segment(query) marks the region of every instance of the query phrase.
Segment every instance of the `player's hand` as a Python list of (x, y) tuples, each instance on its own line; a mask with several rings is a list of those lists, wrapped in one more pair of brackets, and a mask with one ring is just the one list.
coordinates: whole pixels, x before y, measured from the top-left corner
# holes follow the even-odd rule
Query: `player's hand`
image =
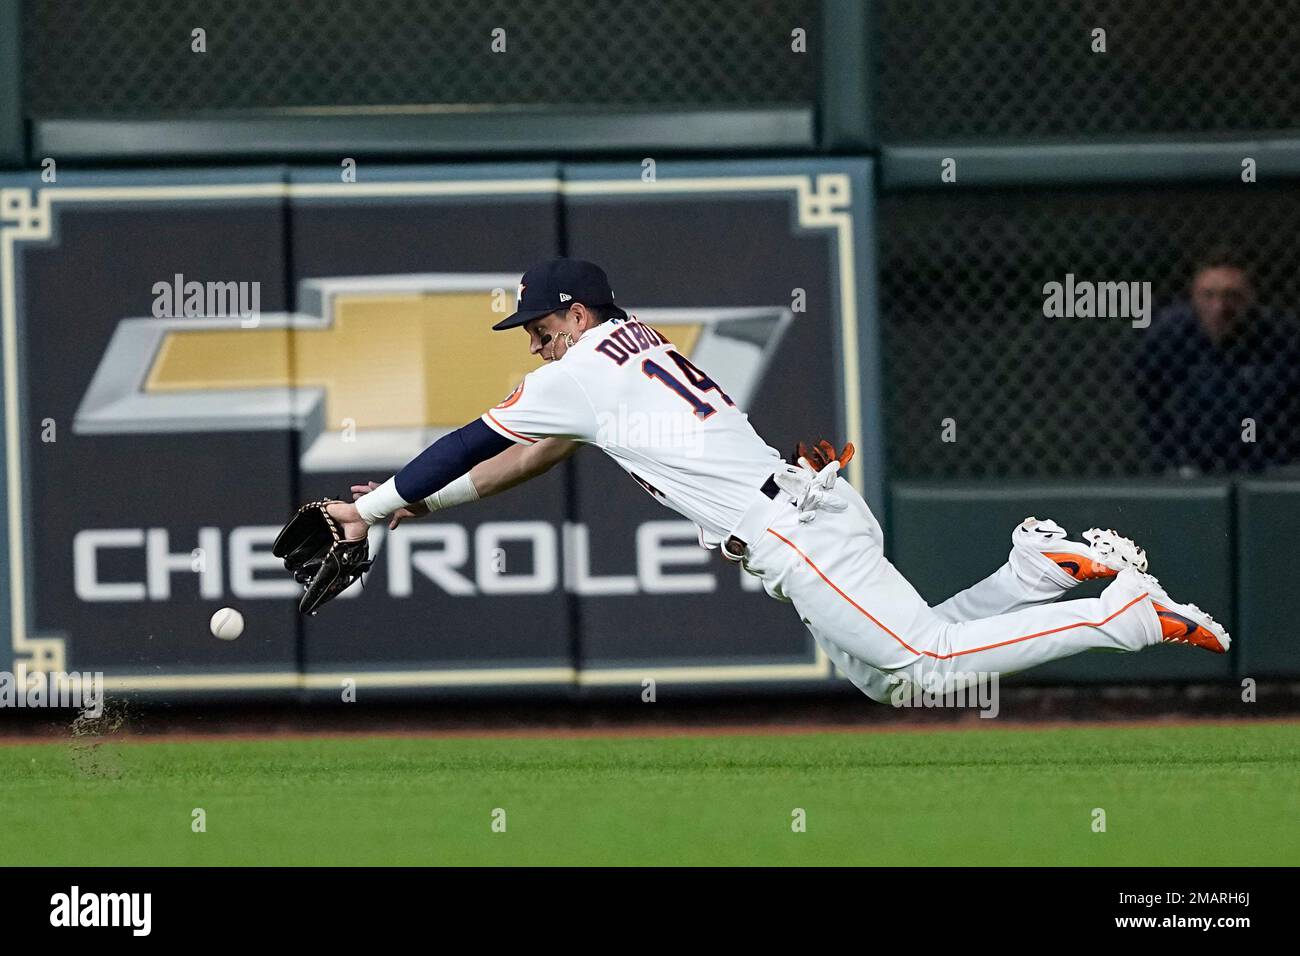
[(347, 502), (337, 501), (327, 505), (326, 510), (330, 517), (339, 523), (342, 527), (345, 539), (350, 541), (363, 539), (367, 536), (368, 530), (366, 523), (361, 517), (355, 505)]
[[(396, 529), (403, 520), (418, 518), (429, 514), (429, 508), (422, 502), (418, 502), (400, 509), (389, 516), (388, 526), (390, 530)], [(379, 483), (370, 480), (367, 484), (359, 484), (351, 486), (351, 490), (354, 501), (373, 490), (379, 487)]]
[(848, 443), (840, 450), (824, 439), (811, 446), (799, 442), (793, 456), (795, 468), (773, 472), (777, 486), (794, 498), (801, 523), (813, 522), (818, 511), (843, 512), (848, 506), (833, 490), (840, 471), (854, 456), (855, 449), (852, 443)]

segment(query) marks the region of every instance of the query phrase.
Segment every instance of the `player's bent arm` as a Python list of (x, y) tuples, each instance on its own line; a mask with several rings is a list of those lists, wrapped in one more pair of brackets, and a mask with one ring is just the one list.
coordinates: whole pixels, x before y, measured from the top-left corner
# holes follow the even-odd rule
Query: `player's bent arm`
[[(470, 483), (476, 497), (486, 497), (503, 492), (545, 472), (559, 462), (569, 457), (577, 450), (579, 443), (570, 439), (558, 438), (546, 438), (529, 445), (514, 445), (492, 458), (477, 464), (465, 477)], [(448, 506), (440, 503), (440, 507)]]

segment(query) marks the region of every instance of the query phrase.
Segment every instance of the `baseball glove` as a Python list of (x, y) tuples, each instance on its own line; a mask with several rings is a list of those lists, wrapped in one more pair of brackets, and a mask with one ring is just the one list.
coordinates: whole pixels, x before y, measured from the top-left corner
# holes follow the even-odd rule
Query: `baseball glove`
[(366, 538), (350, 541), (344, 538), (342, 527), (327, 512), (330, 498), (305, 504), (292, 516), (278, 535), (273, 545), (273, 555), (283, 559), (286, 568), (306, 590), (298, 605), (301, 614), (310, 614), (345, 590), (368, 570), (372, 563)]

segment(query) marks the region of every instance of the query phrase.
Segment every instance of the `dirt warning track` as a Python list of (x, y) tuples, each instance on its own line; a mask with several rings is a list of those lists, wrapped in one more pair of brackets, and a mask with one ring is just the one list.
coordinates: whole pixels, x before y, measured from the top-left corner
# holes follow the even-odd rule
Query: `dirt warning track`
[(863, 735), (884, 734), (928, 734), (948, 732), (1048, 732), (1065, 729), (1133, 729), (1292, 724), (1300, 731), (1300, 717), (1236, 719), (1215, 718), (1199, 719), (1154, 717), (1142, 719), (1104, 720), (971, 720), (943, 722), (851, 725), (808, 723), (737, 724), (645, 725), (590, 727), (561, 726), (539, 727), (448, 728), (379, 727), (350, 730), (331, 728), (315, 732), (295, 728), (251, 731), (234, 729), (203, 731), (122, 732), (98, 737), (62, 737), (52, 734), (0, 737), (0, 746), (5, 746), (75, 742), (81, 744), (148, 744), (169, 743), (303, 741), (337, 739), (553, 739), (584, 740), (680, 737), (785, 736), (816, 734)]

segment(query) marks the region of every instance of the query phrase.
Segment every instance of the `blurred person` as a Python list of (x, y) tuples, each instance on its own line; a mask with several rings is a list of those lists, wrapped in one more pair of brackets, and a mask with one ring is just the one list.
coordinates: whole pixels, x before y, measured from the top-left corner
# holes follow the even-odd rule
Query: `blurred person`
[(1187, 299), (1163, 309), (1152, 324), (1136, 360), (1136, 388), (1156, 467), (1163, 472), (1192, 476), (1203, 473), (1255, 471), (1300, 460), (1300, 327), (1290, 318), (1262, 308), (1257, 301), (1252, 272), (1244, 260), (1227, 250), (1216, 250), (1200, 259), (1193, 272)]

